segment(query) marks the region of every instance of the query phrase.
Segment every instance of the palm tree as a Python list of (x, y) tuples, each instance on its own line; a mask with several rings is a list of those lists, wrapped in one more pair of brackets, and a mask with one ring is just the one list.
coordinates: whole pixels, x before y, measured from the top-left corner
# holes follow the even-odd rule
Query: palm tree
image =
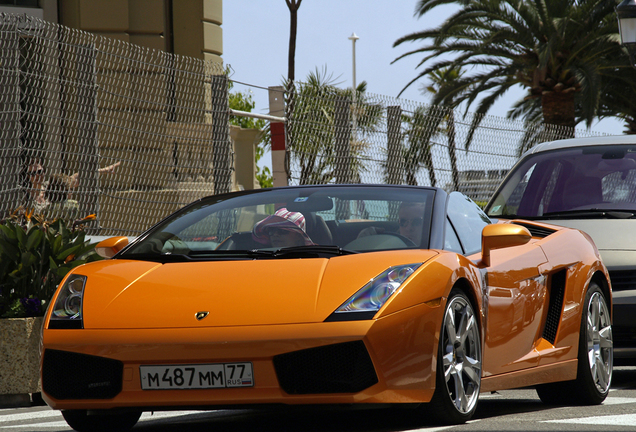
[(426, 168), (431, 186), (436, 186), (437, 180), (431, 150), (431, 139), (438, 131), (439, 125), (443, 118), (443, 114), (439, 116), (439, 111), (438, 107), (434, 106), (427, 107), (423, 106), (418, 106), (411, 116), (403, 115), (403, 121), (408, 125), (405, 134), (407, 138), (408, 145), (403, 149), (404, 168), (407, 185), (417, 185), (416, 175), (422, 165)]
[[(532, 99), (539, 99), (543, 121), (548, 124), (575, 127), (577, 113), (576, 100), (582, 101), (578, 114), (589, 126), (597, 114), (602, 90), (603, 75), (629, 66), (627, 56), (623, 54), (618, 36), (614, 2), (605, 0), (419, 0), (416, 7), (416, 16), (422, 16), (435, 7), (446, 4), (458, 4), (461, 8), (437, 28), (407, 35), (397, 40), (394, 46), (409, 42), (425, 42), (425, 45), (399, 56), (395, 61), (408, 56), (424, 54), (419, 66), (427, 65), (402, 91), (418, 80), (436, 71), (450, 67), (471, 66), (476, 72), (458, 79), (453, 86), (446, 89), (446, 93), (457, 95), (456, 103), (467, 102), (466, 111), (479, 96), (486, 94), (479, 102), (476, 114), (485, 114), (494, 103), (512, 87), (520, 85), (528, 89), (525, 103), (533, 105)], [(473, 123), (474, 128), (483, 116), (477, 115)], [(460, 94), (464, 89), (470, 89), (468, 93)]]
[(444, 118), (446, 125), (444, 132), (448, 139), (448, 150), (451, 168), (453, 186), (454, 190), (458, 190), (459, 186), (459, 174), (457, 165), (456, 148), (455, 109), (459, 105), (458, 97), (461, 93), (465, 93), (467, 89), (455, 86), (455, 83), (461, 79), (464, 73), (461, 67), (448, 67), (432, 71), (428, 76), (431, 82), (428, 86), (422, 86), (421, 91), (433, 95), (433, 104), (442, 106), (448, 108)]
[(599, 118), (613, 117), (617, 117), (625, 122), (624, 134), (636, 134), (636, 82), (634, 70), (630, 68), (618, 68), (612, 75), (605, 78), (602, 83), (602, 96), (599, 105), (599, 110), (598, 114)]
[[(336, 101), (351, 102), (353, 89), (344, 90), (336, 87), (336, 79), (324, 68), (321, 72), (318, 68), (308, 75), (307, 82), (297, 84), (293, 109), (290, 115), (293, 120), (287, 130), (293, 138), (289, 143), (290, 158), (300, 166), (299, 184), (322, 184), (331, 182), (336, 179), (337, 157), (335, 145), (336, 137), (334, 132), (336, 128)], [(344, 125), (348, 135), (351, 154), (348, 167), (353, 176), (352, 181), (360, 181), (361, 174), (366, 170), (363, 157), (364, 151), (369, 145), (364, 139), (365, 135), (375, 132), (382, 118), (383, 109), (381, 104), (370, 102), (366, 94), (366, 82), (362, 81), (357, 87), (356, 105), (348, 105), (351, 114), (355, 109), (358, 135), (353, 136), (351, 123)], [(350, 123), (353, 116), (349, 115)]]

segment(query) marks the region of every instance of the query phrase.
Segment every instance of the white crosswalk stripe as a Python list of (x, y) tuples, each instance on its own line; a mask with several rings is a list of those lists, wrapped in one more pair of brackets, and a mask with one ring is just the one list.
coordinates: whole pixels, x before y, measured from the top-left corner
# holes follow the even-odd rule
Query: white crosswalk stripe
[(618, 426), (636, 426), (636, 414), (624, 414), (622, 415), (597, 416), (582, 418), (553, 420), (545, 421), (542, 423), (578, 424), (593, 425)]
[(613, 397), (612, 397), (608, 397), (603, 403), (603, 405), (612, 405), (636, 403), (636, 398)]
[(0, 430), (5, 429), (9, 429), (16, 432), (23, 431), (32, 431), (34, 427), (40, 430), (44, 430), (48, 429), (55, 430), (62, 430), (66, 429), (71, 430), (66, 421), (58, 421), (43, 423), (37, 423), (25, 424), (9, 426), (0, 426)]
[[(51, 431), (71, 430), (63, 419), (60, 411), (42, 407), (41, 409), (18, 412), (14, 409), (0, 409), (0, 432), (29, 432), (36, 430), (44, 432)], [(636, 414), (622, 414), (618, 415), (597, 416), (541, 421), (541, 423), (610, 426), (636, 426)], [(150, 413), (143, 413), (139, 421), (144, 422), (163, 419), (176, 422), (183, 421), (183, 416), (202, 415), (208, 414), (212, 411), (170, 411)], [(614, 397), (610, 396), (605, 400), (604, 405), (636, 404), (636, 398), (622, 397)], [(424, 427), (413, 431), (424, 432), (440, 432), (453, 427), (438, 427), (428, 428)], [(472, 420), (477, 423), (482, 420)]]
[(0, 424), (4, 423), (36, 418), (40, 419), (49, 417), (53, 418), (61, 415), (59, 411), (55, 411), (49, 409), (41, 411), (20, 413), (16, 414), (5, 414), (2, 412), (7, 412), (11, 410), (0, 410)]
[[(48, 409), (44, 409), (40, 411), (32, 411), (13, 414), (3, 414), (12, 410), (0, 410), (0, 430), (24, 431), (31, 430), (35, 427), (42, 430), (49, 429), (54, 429), (58, 430), (66, 428), (70, 429), (65, 421), (64, 421), (60, 411)], [(208, 413), (213, 411), (166, 411), (162, 412), (143, 412), (139, 422), (170, 418), (177, 418), (183, 416), (195, 414)], [(35, 420), (34, 422), (9, 425), (12, 422), (28, 421), (29, 420)], [(44, 421), (48, 419), (53, 421)]]

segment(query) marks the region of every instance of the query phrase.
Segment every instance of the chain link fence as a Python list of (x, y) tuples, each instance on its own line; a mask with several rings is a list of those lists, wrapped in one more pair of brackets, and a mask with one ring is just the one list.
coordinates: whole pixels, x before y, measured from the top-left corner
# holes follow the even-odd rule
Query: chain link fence
[(49, 218), (62, 217), (73, 219), (95, 213), (97, 219), (86, 226), (91, 235), (136, 235), (178, 208), (200, 197), (231, 190), (233, 155), (229, 134), (228, 83), (222, 65), (145, 48), (21, 15), (0, 14), (0, 216), (5, 217), (19, 207), (30, 209)]
[(293, 92), (294, 100), (287, 104), (287, 128), (288, 168), (290, 182), (295, 184), (346, 183), (383, 183), (437, 186), (450, 191), (459, 190), (479, 202), (487, 201), (501, 180), (523, 152), (537, 143), (555, 139), (600, 135), (587, 130), (532, 124), (491, 116), (465, 115), (458, 110), (421, 104), (411, 101), (362, 92), (356, 92), (313, 84), (297, 83)]
[[(77, 219), (92, 213), (98, 218), (87, 226), (90, 235), (136, 235), (178, 208), (202, 196), (229, 191), (233, 188), (234, 156), (229, 130), (228, 80), (222, 65), (149, 49), (21, 15), (0, 14), (0, 219), (21, 207), (51, 218)], [(478, 202), (486, 201), (522, 151), (541, 141), (574, 136), (592, 136), (590, 131), (530, 125), (490, 116), (482, 117), (400, 99), (320, 85), (299, 83), (286, 96), (286, 166), (290, 184), (357, 183), (378, 183), (431, 185), (464, 192)]]

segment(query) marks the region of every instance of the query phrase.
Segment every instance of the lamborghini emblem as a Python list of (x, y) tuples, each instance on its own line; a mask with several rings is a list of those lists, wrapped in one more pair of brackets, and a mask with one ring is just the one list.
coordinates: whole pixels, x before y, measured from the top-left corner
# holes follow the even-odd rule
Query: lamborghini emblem
[(207, 317), (209, 313), (208, 311), (200, 311), (202, 312), (198, 312), (195, 314), (195, 318), (200, 321), (201, 320)]

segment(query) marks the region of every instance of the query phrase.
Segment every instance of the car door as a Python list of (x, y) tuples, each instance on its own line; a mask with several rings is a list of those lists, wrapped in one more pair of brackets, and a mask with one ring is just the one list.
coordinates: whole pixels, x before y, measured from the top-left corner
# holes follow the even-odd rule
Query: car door
[[(546, 263), (547, 259), (541, 248), (531, 242), (526, 245), (495, 250), (491, 251), (491, 265), (483, 270), (485, 272), (486, 290), (482, 318), (485, 323), (484, 340), (483, 371), (485, 376), (493, 375), (520, 370), (538, 365), (539, 357), (534, 348), (539, 335), (541, 318), (546, 296), (545, 277), (539, 272), (539, 265)], [(447, 213), (454, 232), (446, 236), (447, 247), (451, 247), (455, 233), (465, 253), (476, 263), (481, 260), (481, 230), (492, 221), (470, 200), (458, 193), (450, 193)]]
[(529, 243), (525, 245), (491, 251), (491, 265), (486, 269), (487, 301), (485, 305), (486, 327), (483, 362), (484, 374), (491, 375), (515, 371), (539, 365), (539, 356), (534, 347), (540, 336), (541, 326), (541, 319), (546, 301), (546, 279), (539, 270), (539, 265), (548, 261), (540, 247)]

